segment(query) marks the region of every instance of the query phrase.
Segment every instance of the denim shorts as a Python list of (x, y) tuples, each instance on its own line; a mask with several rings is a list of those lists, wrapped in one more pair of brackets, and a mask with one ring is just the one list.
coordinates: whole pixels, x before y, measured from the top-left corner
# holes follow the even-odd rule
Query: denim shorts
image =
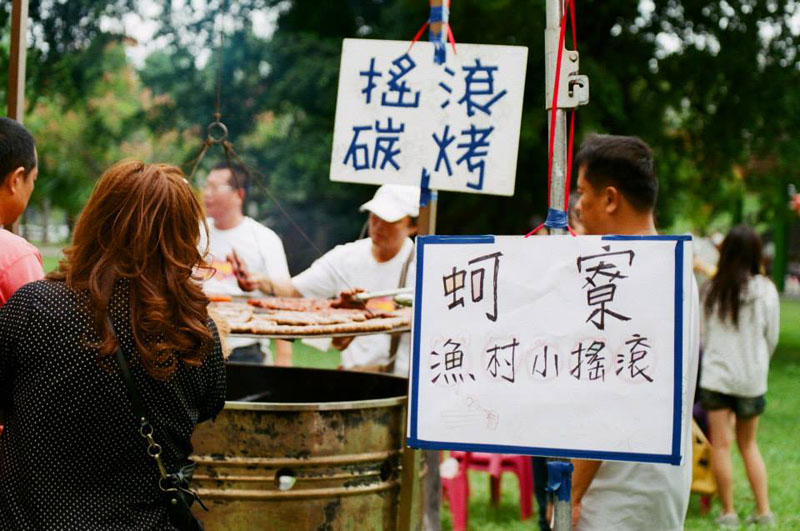
[(701, 388), (699, 391), (699, 399), (703, 407), (706, 411), (710, 411), (722, 409), (732, 409), (738, 418), (750, 418), (760, 415), (764, 412), (766, 404), (765, 395), (754, 397), (743, 397), (726, 394)]

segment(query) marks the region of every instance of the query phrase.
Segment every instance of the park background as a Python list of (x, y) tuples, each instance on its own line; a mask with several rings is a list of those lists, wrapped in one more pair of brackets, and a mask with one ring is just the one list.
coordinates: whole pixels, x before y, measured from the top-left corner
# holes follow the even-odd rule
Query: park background
[[(46, 270), (51, 270), (94, 183), (106, 166), (126, 156), (187, 166), (200, 149), (215, 106), (217, 76), (221, 77), (221, 112), (237, 151), (263, 174), (262, 182), (321, 250), (357, 237), (365, 220), (356, 208), (373, 194), (374, 187), (329, 182), (328, 178), (341, 44), (345, 37), (410, 40), (429, 14), (426, 0), (173, 0), (30, 0), (25, 122), (37, 138), (41, 174), (20, 231), (43, 248)], [(591, 132), (640, 135), (654, 148), (661, 187), (656, 219), (660, 230), (706, 236), (741, 222), (751, 223), (763, 235), (770, 253), (770, 272), (779, 287), (793, 293), (800, 270), (800, 218), (787, 206), (800, 181), (800, 2), (789, 0), (577, 0), (577, 33), (582, 72), (591, 80), (591, 102), (577, 113), (576, 142)], [(440, 192), (437, 232), (444, 234), (523, 234), (543, 220), (547, 204), (547, 127), (544, 109), (544, 0), (452, 0), (450, 20), (457, 42), (527, 46), (529, 50), (515, 193), (511, 198)], [(780, 344), (774, 358), (760, 438), (770, 477), (771, 499), (783, 529), (800, 529), (800, 451), (795, 443), (800, 397), (800, 300), (783, 299)], [(505, 479), (500, 508), (488, 507), (488, 479), (473, 473), (470, 520), (474, 529), (531, 529), (534, 523), (518, 523), (515, 479)], [(246, 211), (275, 230), (283, 239), (293, 274), (306, 268), (317, 255), (258, 186), (253, 188)], [(10, 1), (0, 8), (0, 105), (5, 106), (10, 40)], [(338, 359), (296, 346), (295, 358), (300, 364), (336, 367)], [(753, 504), (740, 462), (735, 474), (738, 506), (747, 511)], [(700, 515), (697, 500), (692, 501), (686, 529), (712, 529), (712, 517)], [(211, 150), (204, 166), (223, 159), (220, 152)]]

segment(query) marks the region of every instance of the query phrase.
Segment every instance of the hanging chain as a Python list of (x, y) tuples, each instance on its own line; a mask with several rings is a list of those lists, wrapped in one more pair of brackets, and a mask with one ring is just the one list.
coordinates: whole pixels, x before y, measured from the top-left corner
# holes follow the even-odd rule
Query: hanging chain
[[(258, 177), (258, 179), (251, 179), (277, 208), (285, 218), (317, 254), (318, 258), (322, 258), (324, 253), (294, 219), (265, 184), (266, 176), (254, 167), (243, 160), (228, 139), (228, 129), (221, 119), (222, 89), (222, 82), (225, 48), (224, 16), (227, 12), (228, 0), (224, 0), (222, 4), (222, 12), (217, 30), (219, 34), (219, 43), (217, 51), (217, 60), (215, 110), (213, 116), (213, 120), (207, 127), (207, 134), (200, 151), (195, 158), (184, 164), (185, 166), (192, 165), (188, 180), (195, 184), (195, 176), (210, 147), (214, 145), (220, 145), (223, 149), (227, 166), (231, 169), (235, 187), (240, 188), (238, 172), (234, 171), (232, 163), (238, 164), (249, 175)], [(341, 280), (348, 290), (353, 291), (353, 288), (344, 276), (328, 261), (321, 261), (336, 276)], [(360, 306), (368, 313), (372, 315), (365, 302), (356, 299), (354, 302)], [(152, 444), (158, 448), (160, 456), (160, 448), (153, 440)], [(159, 465), (160, 470), (164, 465)], [(154, 456), (159, 463), (158, 458)]]

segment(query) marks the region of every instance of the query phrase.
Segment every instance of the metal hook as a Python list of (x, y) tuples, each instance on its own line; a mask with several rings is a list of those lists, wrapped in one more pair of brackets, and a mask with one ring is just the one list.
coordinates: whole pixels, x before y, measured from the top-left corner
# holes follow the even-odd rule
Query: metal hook
[(225, 142), (228, 136), (228, 130), (224, 123), (218, 120), (215, 120), (208, 125), (207, 130), (207, 136), (208, 140), (213, 144), (220, 144)]

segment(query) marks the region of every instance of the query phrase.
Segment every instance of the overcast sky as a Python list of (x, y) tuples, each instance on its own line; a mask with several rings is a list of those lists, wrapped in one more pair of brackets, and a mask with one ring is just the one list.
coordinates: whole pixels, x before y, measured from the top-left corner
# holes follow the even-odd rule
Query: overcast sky
[[(166, 42), (164, 38), (154, 38), (159, 26), (158, 20), (163, 16), (166, 3), (177, 16), (178, 22), (192, 22), (183, 10), (187, 4), (187, 0), (173, 0), (169, 2), (157, 2), (153, 0), (139, 0), (139, 12), (125, 14), (121, 20), (108, 18), (101, 21), (101, 29), (108, 31), (123, 31), (128, 36), (136, 40), (138, 44), (127, 48), (128, 55), (137, 67), (143, 66), (145, 59), (149, 53), (165, 46)], [(252, 13), (253, 31), (260, 38), (270, 38), (274, 33), (280, 8), (257, 10)], [(220, 25), (228, 31), (232, 30), (234, 21), (232, 16), (228, 15), (218, 19), (215, 30), (219, 29)], [(197, 58), (198, 66), (203, 66), (210, 56), (211, 50), (203, 48), (197, 51)], [(201, 9), (207, 3), (201, 0), (190, 0), (195, 8)], [(192, 40), (192, 36), (186, 32), (181, 35), (182, 39)]]
[[(154, 0), (139, 0), (139, 13), (130, 13), (123, 16), (122, 20), (106, 19), (101, 22), (104, 30), (122, 31), (137, 41), (137, 45), (129, 47), (127, 53), (137, 67), (141, 67), (147, 55), (153, 51), (164, 47), (166, 43), (163, 38), (156, 40), (155, 35), (166, 3), (176, 15), (179, 24), (191, 22), (189, 16), (183, 9), (189, 1), (199, 11), (206, 4), (206, 0), (173, 0), (169, 2), (158, 2)], [(253, 12), (253, 29), (256, 35), (262, 38), (270, 38), (274, 32), (280, 8)], [(659, 46), (658, 57), (662, 58), (680, 50), (684, 44), (676, 35), (666, 32), (662, 32), (657, 35), (656, 41)], [(790, 0), (787, 5), (787, 11), (794, 13), (790, 21), (790, 29), (794, 35), (800, 35), (800, 1)], [(640, 0), (639, 5), (640, 16), (636, 24), (644, 24), (655, 8), (654, 0)], [(702, 48), (708, 47), (712, 52), (717, 52), (720, 44), (701, 35), (691, 35), (692, 45)], [(776, 28), (768, 24), (760, 24), (759, 29), (762, 38), (769, 40), (777, 34)], [(198, 66), (204, 65), (212, 52), (203, 45), (196, 53)], [(234, 16), (219, 17), (215, 30), (221, 25), (229, 31), (233, 28)], [(720, 0), (724, 13), (729, 9), (731, 16), (735, 13), (733, 9), (725, 0)], [(178, 38), (189, 42), (195, 37), (184, 31)], [(619, 34), (623, 28), (616, 26), (610, 30), (612, 35)], [(727, 23), (723, 17), (722, 23)]]

